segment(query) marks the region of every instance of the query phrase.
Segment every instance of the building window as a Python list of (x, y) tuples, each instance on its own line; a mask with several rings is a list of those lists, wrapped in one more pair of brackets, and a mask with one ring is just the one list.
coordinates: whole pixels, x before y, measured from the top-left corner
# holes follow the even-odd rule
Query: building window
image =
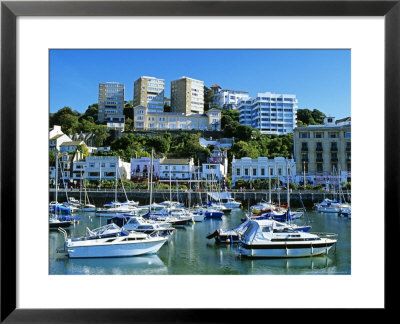
[(304, 162), (308, 162), (308, 154), (307, 153), (303, 153), (302, 155), (301, 153), (302, 161)]
[(322, 142), (317, 142), (316, 145), (316, 151), (323, 151)]
[(308, 151), (308, 146), (306, 142), (302, 142), (301, 145), (302, 143), (301, 150), (304, 151)]
[(269, 173), (272, 177), (273, 173), (273, 168), (269, 168)]
[(331, 145), (331, 151), (337, 151), (338, 150), (337, 143), (338, 142), (332, 142)]
[(264, 176), (265, 174), (265, 169), (263, 168), (261, 168), (261, 176)]
[(257, 169), (254, 168), (253, 171), (253, 176), (257, 176)]
[(282, 174), (282, 169), (280, 168), (278, 168), (278, 175), (281, 176)]
[(323, 137), (324, 133), (322, 132), (317, 132), (313, 135), (316, 135), (313, 137), (318, 138), (323, 138), (324, 136)]
[(299, 135), (300, 138), (310, 138), (310, 133), (308, 132), (300, 132)]
[(347, 171), (350, 172), (351, 170), (351, 163), (347, 163)]
[(323, 164), (321, 163), (317, 163), (316, 167), (317, 165), (317, 172), (323, 172)]
[(249, 174), (248, 170), (249, 171), (246, 167), (244, 170), (244, 175), (246, 176), (250, 175)]
[(338, 138), (338, 133), (336, 132), (329, 132), (328, 135), (329, 138)]
[(240, 168), (237, 168), (236, 171), (236, 175), (239, 176), (240, 174)]

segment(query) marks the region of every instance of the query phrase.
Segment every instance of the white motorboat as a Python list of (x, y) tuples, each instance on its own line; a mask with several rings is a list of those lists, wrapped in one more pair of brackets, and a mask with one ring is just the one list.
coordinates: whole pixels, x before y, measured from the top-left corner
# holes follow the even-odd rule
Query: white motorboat
[(133, 231), (142, 233), (149, 234), (157, 233), (162, 236), (167, 236), (173, 233), (174, 229), (169, 223), (163, 222), (159, 222), (151, 220), (146, 220), (142, 217), (138, 216), (133, 217), (129, 217), (126, 222), (123, 226), (123, 230), (124, 229), (128, 231)]
[(347, 207), (341, 207), (341, 209), (339, 215), (346, 217), (351, 218), (351, 206)]
[(57, 216), (53, 214), (50, 214), (49, 219), (49, 229), (57, 229), (61, 227), (62, 228), (68, 228), (72, 225), (73, 221), (68, 219), (65, 220), (57, 218)]
[(116, 224), (112, 223), (93, 230), (87, 228), (85, 236), (77, 238), (68, 238), (65, 230), (59, 229), (64, 235), (64, 250), (58, 251), (66, 253), (71, 258), (85, 258), (108, 257), (124, 257), (141, 255), (146, 254), (155, 254), (167, 240), (167, 237), (157, 236), (151, 236), (143, 233), (129, 232), (119, 227)]
[(246, 230), (240, 237), (240, 242), (238, 251), (240, 255), (251, 257), (285, 258), (300, 257), (306, 257), (327, 254), (332, 247), (337, 241), (337, 234), (323, 233), (318, 234), (299, 231), (285, 226), (284, 227), (278, 226), (277, 222), (273, 220), (264, 220), (262, 224), (257, 221), (251, 221)]
[(343, 207), (341, 203), (337, 201), (334, 201), (329, 199), (325, 199), (320, 203), (316, 203), (313, 208), (318, 211), (320, 212), (327, 213), (339, 213), (342, 207)]
[(123, 205), (120, 203), (115, 201), (109, 204), (105, 204), (104, 206), (109, 206), (111, 207), (101, 208), (97, 209), (96, 213), (95, 214), (96, 216), (105, 217), (112, 217), (118, 215), (131, 213), (135, 213), (135, 210), (127, 205)]
[(136, 208), (139, 204), (139, 202), (130, 200), (126, 200), (126, 201), (121, 203), (122, 206), (127, 206), (132, 208)]
[[(241, 235), (245, 232), (250, 224), (252, 219), (247, 219), (242, 223), (235, 227), (229, 230), (218, 229), (214, 232), (205, 237), (208, 239), (215, 238), (216, 243), (239, 243), (239, 239)], [(301, 231), (306, 232), (310, 230), (311, 226), (301, 226), (293, 224), (289, 224), (277, 222), (275, 222), (275, 225), (279, 230), (287, 228), (293, 230)], [(268, 226), (270, 224), (269, 220), (258, 220), (259, 227)]]
[(164, 201), (158, 204), (168, 208), (180, 208), (184, 207), (184, 204), (182, 203), (177, 202), (179, 201)]
[(95, 212), (96, 210), (96, 206), (91, 204), (86, 204), (82, 206), (79, 210), (79, 212)]
[(221, 200), (221, 204), (222, 204), (227, 208), (233, 209), (236, 208), (240, 208), (241, 204), (241, 202), (237, 201), (233, 198), (231, 197), (229, 197), (224, 199), (223, 197)]

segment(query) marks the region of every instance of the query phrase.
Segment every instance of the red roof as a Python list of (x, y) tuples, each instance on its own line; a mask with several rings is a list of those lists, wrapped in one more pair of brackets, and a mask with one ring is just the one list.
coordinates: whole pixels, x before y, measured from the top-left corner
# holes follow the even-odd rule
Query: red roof
[(215, 84), (210, 87), (212, 88), (222, 88), (218, 85)]

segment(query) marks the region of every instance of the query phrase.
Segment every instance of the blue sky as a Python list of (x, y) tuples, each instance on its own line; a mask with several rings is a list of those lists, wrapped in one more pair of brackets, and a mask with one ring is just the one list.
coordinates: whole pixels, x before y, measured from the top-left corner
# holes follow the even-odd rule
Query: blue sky
[(326, 114), (339, 118), (350, 116), (351, 90), (351, 54), (349, 50), (199, 50), (154, 50), (50, 50), (50, 112), (55, 112), (62, 107), (66, 106), (83, 113), (89, 105), (97, 102), (98, 84), (102, 82), (115, 81), (125, 84), (125, 101), (133, 100), (133, 82), (142, 75), (165, 79), (166, 86), (165, 95), (170, 98), (170, 82), (184, 76), (202, 80), (207, 88), (216, 83), (223, 88), (248, 91), (251, 97), (260, 92), (267, 92), (293, 94), (297, 96), (299, 108), (318, 109)]

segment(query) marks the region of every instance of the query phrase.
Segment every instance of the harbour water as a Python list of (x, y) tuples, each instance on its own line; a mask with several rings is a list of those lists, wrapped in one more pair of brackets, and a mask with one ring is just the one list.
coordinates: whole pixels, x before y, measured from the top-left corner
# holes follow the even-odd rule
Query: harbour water
[[(312, 225), (311, 232), (326, 232), (338, 234), (338, 243), (330, 251), (328, 255), (303, 258), (283, 259), (250, 259), (238, 256), (236, 244), (218, 244), (213, 240), (205, 237), (219, 228), (229, 229), (241, 223), (241, 219), (245, 217), (245, 210), (237, 209), (219, 219), (205, 219), (203, 222), (177, 228), (172, 236), (156, 255), (119, 258), (69, 259), (66, 255), (55, 252), (63, 247), (64, 236), (56, 230), (51, 230), (49, 234), (49, 274), (54, 275), (194, 275), (308, 275), (316, 274), (323, 275), (331, 274), (342, 275), (351, 274), (351, 220), (345, 217), (341, 217), (336, 214), (326, 214), (308, 210), (308, 218)], [(106, 224), (106, 217), (96, 217), (94, 213), (78, 213), (74, 215), (81, 218), (78, 223), (73, 225), (67, 233), (73, 237), (84, 235), (86, 227), (92, 229)], [(303, 224), (307, 221), (307, 217), (303, 216), (294, 223)]]

